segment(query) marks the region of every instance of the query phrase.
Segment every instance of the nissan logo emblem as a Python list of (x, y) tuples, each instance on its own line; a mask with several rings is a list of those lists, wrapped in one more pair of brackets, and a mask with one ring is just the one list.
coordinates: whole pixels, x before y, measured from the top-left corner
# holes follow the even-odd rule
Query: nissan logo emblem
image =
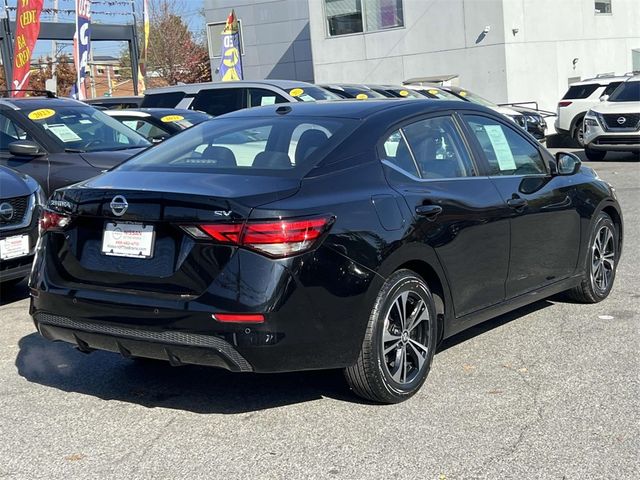
[(112, 212), (115, 216), (122, 216), (126, 212), (128, 207), (128, 203), (125, 197), (121, 195), (117, 195), (112, 198), (110, 205)]
[(626, 123), (626, 117), (622, 116), (621, 116), (617, 118), (617, 123), (621, 125), (624, 125), (622, 124)]
[(8, 221), (12, 219), (14, 215), (14, 209), (12, 205), (8, 203), (4, 203), (0, 204), (0, 216), (3, 220)]

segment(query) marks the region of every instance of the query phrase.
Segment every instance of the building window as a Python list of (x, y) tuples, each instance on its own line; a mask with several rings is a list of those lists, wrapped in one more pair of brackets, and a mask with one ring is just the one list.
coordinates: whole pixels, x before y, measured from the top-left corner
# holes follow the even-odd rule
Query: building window
[(595, 13), (596, 15), (601, 14), (611, 14), (612, 12), (612, 0), (595, 0)]
[[(222, 21), (223, 22), (216, 22), (207, 24), (207, 32), (209, 52), (211, 58), (221, 58), (222, 38), (221, 33), (225, 26), (226, 22)], [(240, 51), (241, 55), (244, 55), (244, 49), (241, 20), (238, 20), (238, 24), (240, 47)]]
[(403, 17), (402, 0), (325, 0), (325, 11), (327, 19), (329, 37), (349, 34), (375, 31), (404, 26)]

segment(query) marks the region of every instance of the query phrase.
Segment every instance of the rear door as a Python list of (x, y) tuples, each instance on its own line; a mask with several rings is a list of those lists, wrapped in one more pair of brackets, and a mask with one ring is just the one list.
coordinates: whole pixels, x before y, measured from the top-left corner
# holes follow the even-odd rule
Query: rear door
[(491, 181), (486, 177), (478, 176), (478, 169), (462, 136), (458, 119), (451, 114), (426, 118), (403, 125), (388, 134), (379, 149), (389, 183), (403, 195), (414, 216), (414, 230), (409, 240), (423, 242), (434, 249), (446, 274), (453, 298), (456, 317), (502, 302), (505, 297), (505, 287), (509, 258), (509, 222), (504, 217), (504, 203)]
[(574, 198), (577, 193), (568, 177), (552, 176), (538, 144), (502, 119), (482, 114), (464, 115), (470, 133), (471, 139), (484, 163), (491, 180), (499, 192), (502, 200), (510, 209), (511, 240), (509, 273), (506, 286), (507, 298), (514, 297), (570, 276), (576, 269), (580, 239), (580, 219)]

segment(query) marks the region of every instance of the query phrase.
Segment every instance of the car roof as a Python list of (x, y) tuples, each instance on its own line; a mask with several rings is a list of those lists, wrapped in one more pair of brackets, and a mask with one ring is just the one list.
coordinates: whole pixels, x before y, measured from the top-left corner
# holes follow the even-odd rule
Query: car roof
[(117, 115), (117, 114), (138, 116), (142, 117), (151, 116), (160, 116), (176, 114), (181, 115), (191, 115), (196, 114), (209, 115), (204, 112), (186, 109), (168, 108), (130, 108), (128, 109), (115, 109), (105, 110), (104, 112), (110, 115)]
[(599, 76), (592, 78), (585, 79), (577, 82), (571, 83), (568, 87), (586, 85), (592, 84), (607, 85), (610, 83), (617, 81), (623, 82), (628, 80), (631, 77), (627, 75), (621, 76), (617, 76), (614, 75), (610, 76)]
[(77, 100), (70, 98), (58, 98), (36, 97), (24, 97), (22, 98), (0, 98), (0, 104), (8, 107), (14, 110), (45, 108), (55, 109), (57, 107), (68, 107), (72, 106), (81, 107), (88, 107), (89, 105)]
[(116, 97), (97, 97), (85, 100), (84, 102), (89, 104), (94, 103), (114, 103), (112, 104), (140, 101), (143, 99), (143, 96), (118, 96)]
[(204, 89), (229, 88), (236, 88), (258, 86), (269, 86), (278, 88), (285, 90), (302, 87), (308, 87), (322, 88), (307, 82), (288, 80), (275, 80), (241, 81), (217, 82), (209, 82), (186, 84), (150, 89), (146, 90), (145, 95), (166, 92), (181, 92), (194, 93)]
[(382, 112), (393, 112), (394, 117), (400, 117), (440, 111), (455, 110), (474, 110), (495, 113), (493, 110), (467, 102), (432, 99), (426, 98), (410, 101), (398, 98), (378, 99), (370, 99), (366, 101), (345, 99), (340, 101), (301, 102), (263, 106), (240, 110), (223, 115), (215, 118), (226, 119), (248, 117), (267, 117), (275, 115), (284, 115), (298, 117), (315, 117), (365, 119)]

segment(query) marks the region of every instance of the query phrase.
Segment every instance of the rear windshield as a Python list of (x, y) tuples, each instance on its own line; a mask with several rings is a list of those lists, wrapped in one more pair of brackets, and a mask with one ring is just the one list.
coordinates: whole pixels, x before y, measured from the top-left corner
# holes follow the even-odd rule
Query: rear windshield
[(595, 90), (599, 88), (599, 84), (586, 84), (584, 85), (578, 85), (570, 86), (563, 99), (581, 99), (588, 98)]
[(119, 170), (193, 172), (260, 175), (296, 177), (301, 178), (331, 150), (352, 132), (358, 121), (349, 119), (288, 117), (269, 117), (230, 119), (221, 118), (202, 123), (154, 147), (152, 152), (144, 152), (119, 166)]
[(142, 102), (141, 107), (146, 108), (172, 108), (176, 107), (181, 100), (185, 97), (185, 92), (165, 92), (167, 93), (150, 94), (146, 94)]
[(611, 95), (608, 100), (611, 102), (640, 102), (640, 81), (627, 81), (620, 85)]

